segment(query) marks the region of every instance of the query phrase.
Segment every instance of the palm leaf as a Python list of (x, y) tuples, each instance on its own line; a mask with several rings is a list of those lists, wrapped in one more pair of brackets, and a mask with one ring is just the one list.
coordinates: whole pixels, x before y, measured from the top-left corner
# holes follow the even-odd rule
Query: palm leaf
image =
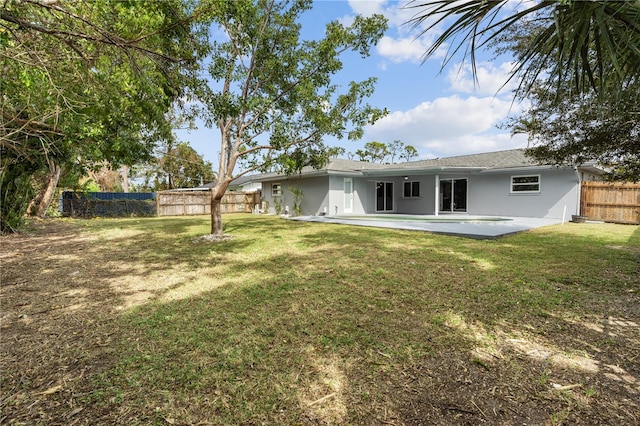
[(465, 0), (452, 2), (447, 0), (412, 1), (405, 7), (418, 11), (409, 23), (416, 27), (426, 26), (418, 33), (419, 38), (445, 24), (445, 29), (424, 54), (423, 60), (427, 60), (442, 48), (448, 45), (441, 71), (462, 52), (463, 60), (470, 60), (474, 77), (477, 82), (476, 56), (479, 49), (485, 48), (512, 25), (528, 20), (538, 22), (542, 29), (531, 41), (522, 52), (510, 78), (520, 78), (519, 94), (526, 94), (541, 75), (548, 73), (552, 82), (569, 81), (578, 93), (584, 92), (591, 88), (601, 91), (605, 85), (622, 86), (625, 81), (640, 77), (640, 0), (626, 1), (545, 1), (539, 1), (524, 9), (513, 11), (505, 9), (509, 1)]

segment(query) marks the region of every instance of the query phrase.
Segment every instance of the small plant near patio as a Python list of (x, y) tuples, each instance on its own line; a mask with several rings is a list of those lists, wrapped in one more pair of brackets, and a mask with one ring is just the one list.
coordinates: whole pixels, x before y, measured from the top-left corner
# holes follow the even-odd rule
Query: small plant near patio
[(276, 215), (278, 215), (278, 216), (282, 213), (283, 205), (282, 200), (279, 198), (275, 198), (274, 201), (274, 207)]
[(301, 216), (301, 206), (302, 200), (304, 196), (302, 189), (296, 187), (292, 187), (288, 190), (293, 194), (294, 198), (293, 205), (292, 209), (295, 216)]

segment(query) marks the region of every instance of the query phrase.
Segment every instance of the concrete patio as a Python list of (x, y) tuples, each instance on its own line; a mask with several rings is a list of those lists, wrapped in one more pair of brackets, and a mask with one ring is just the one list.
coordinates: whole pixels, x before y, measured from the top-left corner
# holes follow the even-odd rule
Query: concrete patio
[[(420, 231), (479, 239), (494, 239), (508, 235), (532, 229), (562, 223), (561, 219), (532, 218), (528, 217), (502, 217), (457, 215), (423, 216), (395, 215), (391, 218), (386, 216), (370, 215), (370, 218), (359, 216), (306, 216), (294, 217), (290, 219), (300, 221), (338, 224)], [(451, 222), (456, 219), (460, 221)]]

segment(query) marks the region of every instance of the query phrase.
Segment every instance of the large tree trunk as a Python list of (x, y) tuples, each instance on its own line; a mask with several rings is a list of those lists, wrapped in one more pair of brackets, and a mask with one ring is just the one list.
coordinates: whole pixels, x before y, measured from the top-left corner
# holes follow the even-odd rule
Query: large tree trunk
[(215, 237), (223, 237), (222, 208), (221, 201), (231, 181), (230, 177), (223, 180), (219, 181), (211, 191), (211, 234)]
[(212, 191), (211, 206), (211, 234), (216, 237), (224, 237), (223, 228), (222, 217), (221, 212), (221, 202), (222, 196), (218, 197), (216, 193)]
[(129, 193), (129, 166), (125, 165), (121, 167), (122, 184), (122, 188), (124, 193)]
[(44, 217), (48, 208), (52, 201), (61, 175), (62, 169), (59, 165), (53, 164), (50, 171), (46, 177), (42, 187), (37, 195), (31, 203), (27, 211), (32, 216)]

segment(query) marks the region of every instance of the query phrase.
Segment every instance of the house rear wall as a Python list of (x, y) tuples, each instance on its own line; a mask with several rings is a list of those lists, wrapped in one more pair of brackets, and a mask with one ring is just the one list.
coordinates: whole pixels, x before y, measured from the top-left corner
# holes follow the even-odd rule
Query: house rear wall
[[(468, 191), (468, 214), (551, 218), (562, 219), (565, 206), (567, 215), (578, 214), (579, 208), (578, 202), (579, 192), (578, 178), (574, 170), (565, 168), (528, 172), (516, 172), (509, 174), (481, 174), (470, 177)], [(510, 193), (511, 176), (527, 175), (540, 174), (540, 193)]]

